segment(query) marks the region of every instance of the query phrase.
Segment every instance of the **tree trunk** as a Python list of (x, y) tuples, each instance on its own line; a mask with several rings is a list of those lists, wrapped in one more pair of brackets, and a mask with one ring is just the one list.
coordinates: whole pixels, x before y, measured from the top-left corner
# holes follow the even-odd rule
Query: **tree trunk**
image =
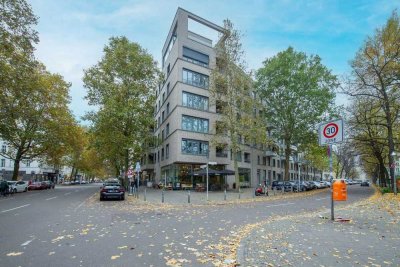
[(240, 178), (238, 168), (237, 155), (237, 151), (235, 154), (235, 151), (233, 156), (234, 158), (234, 163), (235, 177), (235, 181), (237, 188), (237, 192), (240, 192)]
[(129, 183), (128, 182), (128, 177), (129, 161), (129, 150), (127, 149), (125, 149), (124, 162), (124, 179), (123, 186), (127, 187)]
[(14, 166), (12, 180), (14, 181), (18, 180), (18, 176), (19, 172), (20, 162), (22, 158), (22, 153), (20, 149), (19, 150), (18, 148), (17, 153), (14, 163)]
[(287, 181), (289, 180), (289, 163), (290, 165), (289, 159), (291, 152), (290, 143), (289, 141), (285, 141), (286, 146), (285, 151), (285, 175), (284, 180)]

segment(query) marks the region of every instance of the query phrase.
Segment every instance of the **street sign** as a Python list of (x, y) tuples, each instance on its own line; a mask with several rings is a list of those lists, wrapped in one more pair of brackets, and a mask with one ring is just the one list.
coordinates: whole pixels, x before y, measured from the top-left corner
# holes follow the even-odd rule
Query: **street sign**
[(141, 169), (140, 162), (136, 162), (136, 167), (135, 168), (136, 172), (140, 172)]
[(324, 123), (319, 126), (319, 144), (320, 146), (333, 144), (342, 142), (343, 140), (343, 123), (342, 118), (338, 120), (332, 121)]

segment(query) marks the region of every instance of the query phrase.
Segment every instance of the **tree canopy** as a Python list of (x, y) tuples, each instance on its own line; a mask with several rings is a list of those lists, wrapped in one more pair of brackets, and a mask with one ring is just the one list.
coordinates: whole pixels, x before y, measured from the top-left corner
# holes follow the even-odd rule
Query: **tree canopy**
[(320, 56), (308, 56), (302, 52), (296, 52), (291, 46), (288, 49), (263, 62), (263, 67), (258, 70), (256, 74), (256, 86), (258, 94), (260, 95), (265, 106), (265, 115), (271, 128), (274, 137), (279, 140), (283, 140), (285, 145), (285, 180), (288, 180), (289, 170), (289, 157), (292, 152), (291, 145), (296, 145), (309, 142), (312, 138), (313, 134), (316, 130), (317, 124), (323, 120), (325, 115), (330, 113), (333, 109), (334, 105), (335, 91), (338, 85), (337, 78), (321, 62)]

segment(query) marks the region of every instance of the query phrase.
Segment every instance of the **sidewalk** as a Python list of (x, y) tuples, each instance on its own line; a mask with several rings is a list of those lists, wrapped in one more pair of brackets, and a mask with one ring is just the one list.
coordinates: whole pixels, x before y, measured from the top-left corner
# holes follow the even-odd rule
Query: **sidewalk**
[(241, 266), (400, 266), (400, 195), (396, 199), (393, 195), (376, 196), (353, 205), (336, 209), (335, 214), (336, 220), (340, 217), (351, 220), (347, 222), (331, 222), (330, 217), (330, 209), (322, 213), (303, 214), (299, 216), (290, 216), (282, 218), (277, 218), (268, 222), (254, 230), (245, 238), (241, 240), (237, 253), (237, 263)]
[[(280, 191), (270, 191), (268, 196), (263, 195), (255, 197), (254, 193), (255, 188), (242, 188), (240, 194), (236, 191), (227, 191), (225, 198), (224, 191), (209, 191), (208, 196), (208, 202), (207, 199), (207, 192), (200, 192), (185, 190), (164, 190), (164, 203), (168, 204), (181, 205), (185, 205), (189, 204), (189, 198), (190, 200), (190, 204), (196, 204), (219, 203), (230, 202), (240, 200), (253, 200), (269, 198), (276, 196), (286, 196), (295, 195), (298, 193), (287, 192), (283, 193)], [(145, 196), (145, 190), (146, 192), (146, 203), (162, 203), (163, 195), (163, 190), (159, 189), (147, 188), (141, 187), (139, 191), (139, 200), (144, 202)], [(313, 190), (312, 192), (323, 192), (320, 190)], [(129, 195), (129, 198), (134, 198), (134, 196)]]

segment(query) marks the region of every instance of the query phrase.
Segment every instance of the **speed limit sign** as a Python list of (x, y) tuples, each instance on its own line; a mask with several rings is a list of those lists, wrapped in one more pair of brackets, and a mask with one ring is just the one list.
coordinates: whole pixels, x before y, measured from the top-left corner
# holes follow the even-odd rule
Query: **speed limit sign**
[(324, 123), (319, 126), (319, 143), (321, 146), (324, 145), (339, 143), (343, 141), (343, 121), (341, 119)]

